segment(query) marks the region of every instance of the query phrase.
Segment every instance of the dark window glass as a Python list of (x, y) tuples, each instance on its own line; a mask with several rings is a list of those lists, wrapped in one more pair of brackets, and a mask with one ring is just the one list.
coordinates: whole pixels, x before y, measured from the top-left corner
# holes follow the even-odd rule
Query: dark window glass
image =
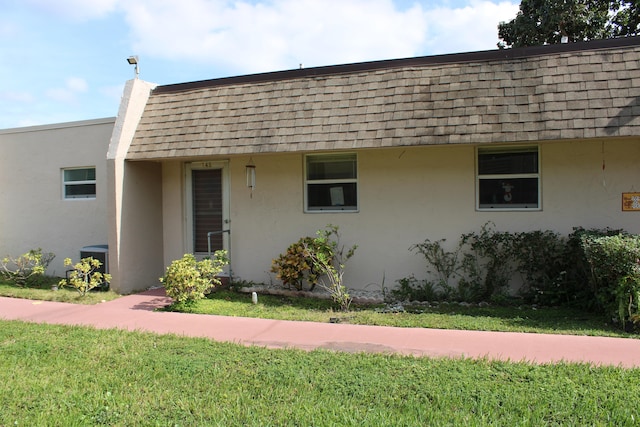
[(96, 177), (95, 172), (95, 168), (86, 168), (82, 169), (68, 169), (64, 171), (64, 178), (65, 182), (82, 181), (91, 181), (91, 180), (95, 181)]
[(308, 184), (307, 188), (308, 210), (355, 210), (357, 207), (357, 183), (343, 183), (341, 184)]
[(354, 179), (357, 177), (356, 166), (356, 155), (347, 154), (349, 155), (311, 156), (307, 156), (307, 180), (326, 180), (349, 179)]
[(96, 184), (76, 184), (72, 185), (65, 185), (65, 198), (84, 198), (95, 197), (96, 193)]
[(538, 178), (517, 178), (515, 179), (480, 179), (479, 186), (479, 199), (480, 208), (538, 208)]
[(478, 171), (480, 175), (512, 174), (533, 173), (538, 173), (538, 155), (537, 151), (496, 152), (491, 151), (485, 152), (480, 149), (478, 157)]

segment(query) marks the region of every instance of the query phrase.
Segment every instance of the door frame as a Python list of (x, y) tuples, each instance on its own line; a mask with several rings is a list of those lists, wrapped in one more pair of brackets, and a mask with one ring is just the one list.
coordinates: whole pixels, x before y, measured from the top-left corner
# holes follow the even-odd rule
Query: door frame
[[(221, 169), (222, 173), (222, 226), (223, 230), (230, 230), (230, 215), (229, 200), (230, 196), (229, 173), (229, 161), (201, 161), (185, 163), (185, 202), (184, 206), (185, 210), (184, 214), (185, 220), (184, 224), (185, 228), (184, 232), (185, 240), (184, 244), (187, 253), (193, 253), (198, 258), (203, 258), (209, 254), (205, 252), (194, 253), (194, 238), (193, 234), (194, 218), (193, 205), (192, 172), (196, 170)], [(223, 233), (222, 237), (223, 249), (229, 251), (230, 245), (230, 233)]]

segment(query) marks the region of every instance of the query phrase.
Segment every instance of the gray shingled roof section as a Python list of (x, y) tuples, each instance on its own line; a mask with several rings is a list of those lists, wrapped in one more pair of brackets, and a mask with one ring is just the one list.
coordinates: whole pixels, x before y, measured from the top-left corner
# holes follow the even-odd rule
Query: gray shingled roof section
[(203, 85), (183, 90), (154, 92), (150, 97), (127, 157), (131, 159), (154, 159), (265, 153), (315, 151), (404, 146), (481, 143), (513, 143), (555, 140), (640, 136), (640, 45), (632, 45), (607, 49), (584, 50), (508, 59), (403, 66), (247, 83)]

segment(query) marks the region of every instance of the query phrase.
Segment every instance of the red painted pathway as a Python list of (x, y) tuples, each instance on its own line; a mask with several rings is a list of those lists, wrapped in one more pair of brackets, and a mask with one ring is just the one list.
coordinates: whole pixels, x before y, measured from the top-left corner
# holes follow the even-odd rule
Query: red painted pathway
[(337, 351), (395, 353), (415, 356), (482, 358), (540, 363), (567, 361), (640, 368), (640, 339), (633, 339), (517, 333), (465, 331), (412, 328), (402, 328), (273, 320), (163, 312), (153, 312), (157, 308), (169, 304), (171, 300), (164, 293), (164, 289), (155, 289), (138, 294), (122, 297), (113, 301), (91, 306), (0, 297), (0, 319), (42, 323), (91, 326), (102, 329), (117, 328), (135, 331), (145, 331), (163, 334), (168, 333), (271, 348), (328, 349)]

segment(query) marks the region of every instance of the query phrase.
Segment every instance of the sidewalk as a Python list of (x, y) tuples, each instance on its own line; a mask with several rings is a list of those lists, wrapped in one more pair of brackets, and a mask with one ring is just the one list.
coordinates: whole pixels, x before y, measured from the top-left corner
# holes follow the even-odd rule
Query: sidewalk
[(138, 294), (122, 297), (113, 301), (91, 306), (0, 297), (0, 319), (42, 323), (91, 326), (102, 329), (110, 328), (207, 338), (220, 341), (271, 348), (326, 349), (337, 351), (391, 353), (431, 357), (478, 358), (545, 363), (565, 361), (640, 368), (640, 339), (492, 332), (387, 327), (273, 320), (164, 312), (153, 312), (157, 308), (170, 304), (170, 299), (164, 295), (164, 289), (155, 289)]

